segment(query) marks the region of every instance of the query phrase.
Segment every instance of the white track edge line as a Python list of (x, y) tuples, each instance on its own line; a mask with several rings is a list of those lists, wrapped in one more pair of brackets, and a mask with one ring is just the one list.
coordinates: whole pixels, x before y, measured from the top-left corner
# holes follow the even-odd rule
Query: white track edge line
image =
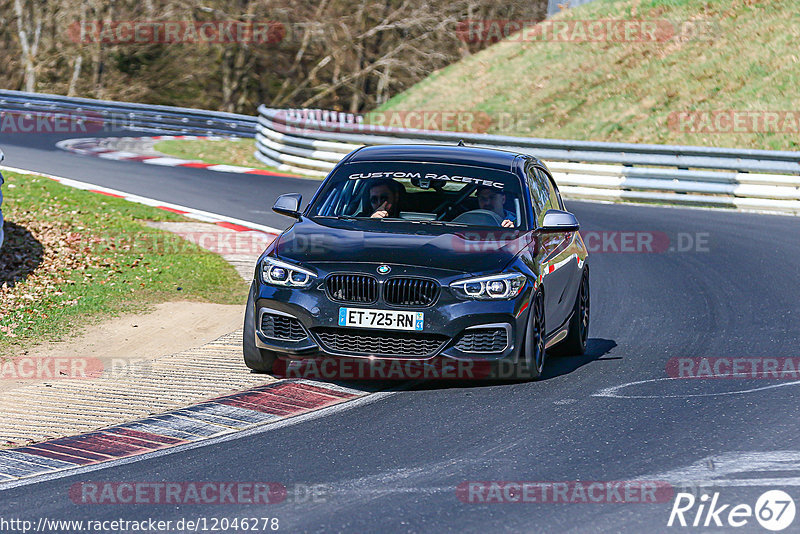
[(121, 196), (125, 200), (154, 207), (161, 206), (186, 212), (188, 217), (194, 214), (212, 218), (220, 222), (228, 222), (267, 233), (277, 235), (283, 232), (282, 230), (240, 219), (201, 210), (137, 195), (130, 193), (89, 183), (45, 173), (2, 165), (0, 165), (0, 170), (39, 176), (54, 180), (67, 186), (85, 190), (91, 189)]

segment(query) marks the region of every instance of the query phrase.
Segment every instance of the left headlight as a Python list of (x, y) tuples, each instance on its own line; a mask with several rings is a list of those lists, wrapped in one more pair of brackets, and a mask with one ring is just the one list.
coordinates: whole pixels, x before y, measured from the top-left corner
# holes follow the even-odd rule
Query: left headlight
[(456, 293), (463, 297), (482, 300), (495, 300), (510, 299), (519, 295), (523, 288), (527, 277), (520, 273), (509, 273), (503, 274), (485, 276), (461, 280), (451, 283), (450, 286)]
[(309, 286), (316, 278), (316, 274), (310, 270), (303, 267), (269, 257), (267, 257), (262, 263), (261, 269), (263, 282), (267, 284), (288, 287), (300, 288)]

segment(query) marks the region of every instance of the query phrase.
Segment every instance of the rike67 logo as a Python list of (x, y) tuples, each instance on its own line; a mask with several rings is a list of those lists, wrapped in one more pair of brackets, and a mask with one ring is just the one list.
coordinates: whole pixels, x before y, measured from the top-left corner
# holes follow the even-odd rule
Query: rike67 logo
[(796, 511), (795, 502), (789, 494), (780, 490), (770, 490), (761, 495), (756, 501), (754, 506), (744, 503), (737, 504), (723, 503), (720, 499), (720, 492), (715, 492), (712, 497), (704, 493), (698, 499), (692, 493), (678, 493), (668, 520), (667, 526), (696, 527), (714, 527), (737, 528), (751, 524), (754, 518), (764, 529), (776, 532), (785, 530), (794, 522)]

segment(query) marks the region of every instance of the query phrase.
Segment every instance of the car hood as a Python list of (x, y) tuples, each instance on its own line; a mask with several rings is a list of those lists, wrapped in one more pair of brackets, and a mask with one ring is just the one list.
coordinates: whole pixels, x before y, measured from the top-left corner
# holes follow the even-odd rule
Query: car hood
[(274, 251), (281, 258), (303, 264), (326, 263), (359, 263), (407, 265), (467, 273), (500, 272), (531, 240), (530, 233), (500, 229), (494, 231), (457, 229), (427, 225), (413, 228), (413, 224), (382, 221), (327, 220), (321, 222), (303, 218), (281, 235)]

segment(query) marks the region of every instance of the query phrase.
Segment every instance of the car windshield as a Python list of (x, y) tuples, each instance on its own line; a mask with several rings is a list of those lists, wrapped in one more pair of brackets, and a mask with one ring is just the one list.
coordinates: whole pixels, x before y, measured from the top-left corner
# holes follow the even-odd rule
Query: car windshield
[(524, 199), (519, 178), (510, 172), (469, 166), (423, 163), (376, 162), (344, 164), (330, 177), (310, 208), (309, 217), (374, 219), (411, 224), (434, 224), (460, 226), (500, 227), (527, 229)]

